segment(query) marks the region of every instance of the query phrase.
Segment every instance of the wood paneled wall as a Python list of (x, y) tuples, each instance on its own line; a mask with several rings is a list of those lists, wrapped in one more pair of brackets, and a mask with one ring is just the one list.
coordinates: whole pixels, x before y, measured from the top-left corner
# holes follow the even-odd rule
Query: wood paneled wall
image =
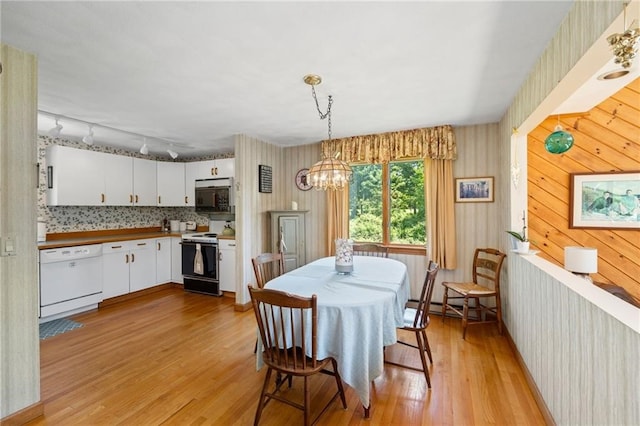
[(529, 234), (544, 258), (562, 266), (564, 261), (564, 246), (583, 246), (598, 248), (598, 273), (592, 275), (594, 280), (620, 285), (640, 300), (640, 230), (599, 230), (569, 229), (570, 173), (606, 172), (611, 171), (640, 171), (640, 78), (636, 80), (588, 112), (583, 115), (560, 116), (560, 124), (574, 135), (574, 146), (564, 154), (556, 155), (548, 153), (544, 147), (544, 140), (554, 129), (558, 121), (558, 116), (550, 116), (528, 135), (528, 202)]

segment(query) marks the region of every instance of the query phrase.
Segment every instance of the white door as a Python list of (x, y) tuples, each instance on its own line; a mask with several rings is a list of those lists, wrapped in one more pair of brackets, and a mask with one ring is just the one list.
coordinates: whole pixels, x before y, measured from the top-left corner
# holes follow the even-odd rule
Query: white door
[(151, 239), (145, 240), (136, 240), (131, 243), (131, 249), (130, 253), (131, 257), (130, 270), (130, 291), (133, 292), (154, 286), (156, 283), (156, 263), (155, 240)]
[(128, 242), (115, 242), (113, 243), (107, 243), (103, 244), (103, 253), (102, 257), (103, 265), (103, 298), (105, 299), (118, 296), (129, 293), (129, 270), (130, 258)]
[(133, 162), (132, 157), (110, 154), (102, 154), (102, 160), (104, 165), (105, 201), (104, 205), (115, 206), (133, 205)]
[(104, 154), (98, 152), (55, 145), (47, 147), (46, 153), (47, 181), (47, 205), (70, 205), (89, 206), (104, 205), (105, 192), (104, 179), (104, 164), (101, 160)]
[(216, 166), (218, 175), (217, 177), (223, 178), (234, 177), (235, 173), (235, 158), (226, 158), (224, 159), (219, 159), (215, 160), (216, 162)]
[(162, 284), (170, 282), (172, 277), (172, 268), (171, 245), (171, 237), (161, 238), (155, 240), (156, 250), (156, 284)]
[(185, 163), (166, 162), (160, 161), (157, 164), (157, 182), (158, 206), (179, 206), (181, 207), (186, 205), (185, 200), (186, 196), (185, 191)]
[(219, 275), (220, 289), (223, 291), (232, 292), (236, 292), (236, 278), (235, 267), (236, 263), (235, 258), (236, 249), (236, 244), (235, 240), (219, 240)]
[(137, 158), (133, 158), (133, 183), (134, 205), (139, 206), (157, 206), (157, 180), (156, 161)]
[(171, 270), (172, 282), (183, 284), (182, 267), (182, 253), (181, 238), (177, 237), (171, 237)]

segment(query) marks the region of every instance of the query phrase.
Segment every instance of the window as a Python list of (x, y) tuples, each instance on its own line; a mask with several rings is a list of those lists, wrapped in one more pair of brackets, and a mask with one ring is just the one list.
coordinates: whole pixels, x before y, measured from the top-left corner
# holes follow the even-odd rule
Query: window
[(353, 173), (349, 187), (349, 233), (352, 240), (382, 243), (386, 245), (417, 245), (424, 246), (426, 239), (424, 185), (424, 164), (422, 160), (400, 161), (382, 165), (378, 164), (351, 165)]

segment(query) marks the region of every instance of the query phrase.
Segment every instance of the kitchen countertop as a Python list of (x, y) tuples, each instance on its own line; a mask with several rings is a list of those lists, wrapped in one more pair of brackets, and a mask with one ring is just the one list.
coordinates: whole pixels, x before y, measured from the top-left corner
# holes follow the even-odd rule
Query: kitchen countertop
[[(42, 242), (38, 242), (37, 246), (39, 250), (69, 247), (83, 245), (99, 244), (120, 241), (127, 241), (152, 238), (175, 237), (180, 237), (185, 234), (209, 231), (199, 229), (195, 231), (179, 232), (163, 232), (159, 230), (150, 230), (144, 229), (139, 231), (128, 229), (126, 230), (93, 231), (69, 233), (69, 238), (65, 238), (65, 234), (53, 234), (52, 239)], [(219, 235), (217, 239), (234, 240), (236, 236), (225, 236)]]

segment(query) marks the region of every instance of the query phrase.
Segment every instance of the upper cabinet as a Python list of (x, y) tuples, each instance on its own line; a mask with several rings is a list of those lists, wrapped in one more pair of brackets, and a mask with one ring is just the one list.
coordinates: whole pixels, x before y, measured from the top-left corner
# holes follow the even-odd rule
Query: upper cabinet
[(140, 206), (157, 206), (157, 178), (156, 161), (138, 158), (133, 158), (133, 205)]
[(223, 178), (234, 177), (235, 165), (235, 158), (227, 158), (225, 159), (208, 160), (186, 163), (186, 187), (187, 205), (190, 206), (195, 206), (195, 180), (204, 179)]
[(188, 200), (185, 190), (185, 163), (181, 162), (169, 162), (157, 161), (157, 205), (163, 207), (168, 207), (183, 206), (187, 205)]
[(46, 154), (47, 178), (47, 205), (82, 205), (86, 206), (109, 205), (130, 205), (132, 190), (132, 158), (56, 145), (47, 147)]
[(235, 158), (212, 160), (187, 163), (149, 160), (57, 145), (50, 145), (46, 150), (47, 182), (47, 204), (54, 206), (101, 206), (125, 206), (129, 205), (142, 206), (182, 207), (195, 205), (195, 179), (234, 177)]

